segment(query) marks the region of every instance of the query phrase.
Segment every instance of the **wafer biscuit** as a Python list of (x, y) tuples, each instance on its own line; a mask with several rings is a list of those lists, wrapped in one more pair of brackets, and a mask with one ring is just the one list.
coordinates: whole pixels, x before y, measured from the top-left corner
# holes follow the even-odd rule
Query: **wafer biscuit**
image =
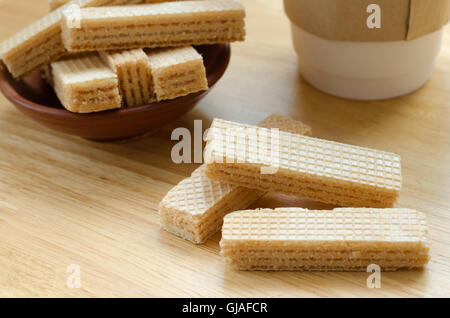
[[(402, 184), (400, 156), (387, 152), (282, 132), (274, 136), (269, 129), (262, 128), (215, 119), (208, 134), (207, 155), (207, 173), (209, 177), (232, 183), (241, 186), (263, 190), (270, 190), (341, 206), (368, 207), (391, 207), (397, 199)], [(268, 172), (260, 173), (269, 166)]]
[[(207, 178), (205, 172), (205, 166), (201, 165), (189, 178), (186, 178), (168, 192), (159, 205), (160, 220), (162, 228), (197, 244), (203, 243), (211, 236), (220, 230), (224, 215), (233, 211), (246, 208), (266, 193), (258, 190), (244, 188), (231, 185), (227, 183)], [(291, 132), (301, 134), (306, 132), (310, 133), (311, 129), (302, 123), (295, 120), (277, 115), (271, 115), (259, 124), (264, 127), (286, 129)]]
[(241, 270), (261, 270), (265, 271), (280, 270), (321, 271), (366, 271), (368, 265), (376, 264), (384, 271), (390, 271), (423, 267), (429, 260), (426, 222), (424, 213), (409, 209), (340, 208), (328, 211), (322, 210), (312, 211), (296, 208), (280, 208), (275, 210), (267, 209), (240, 211), (225, 216), (222, 230), (221, 253), (228, 263)]
[(238, 41), (244, 40), (245, 34), (244, 22), (245, 12), (244, 7), (234, 0), (217, 0), (213, 1), (190, 1), (149, 4), (144, 5), (102, 8), (87, 8), (81, 10), (81, 28), (71, 28), (63, 22), (63, 38), (66, 49), (70, 51), (83, 51), (125, 49), (144, 47), (151, 48), (162, 47), (185, 46), (193, 44), (209, 44)]
[(118, 85), (118, 79), (116, 75), (104, 62), (97, 53), (92, 53), (88, 54), (81, 54), (80, 56), (68, 58), (51, 64), (54, 87), (56, 93), (64, 107), (71, 112), (84, 113), (96, 112), (110, 109), (121, 108), (121, 100)]
[[(117, 5), (136, 4), (155, 3), (171, 1), (184, 1), (182, 0), (134, 0), (126, 1), (128, 0), (124, 0), (120, 1), (115, 2), (117, 3), (112, 3), (109, 5)], [(50, 7), (53, 11), (54, 10), (71, 1), (69, 0), (49, 0)]]
[(143, 105), (155, 101), (151, 68), (146, 53), (141, 49), (135, 49), (133, 50), (127, 50), (107, 51), (99, 52), (103, 59), (117, 75), (119, 82), (119, 90), (125, 107), (130, 107)]
[(196, 92), (209, 89), (202, 57), (193, 47), (182, 47), (176, 48), (154, 49), (147, 51), (149, 64), (152, 72), (155, 93), (158, 101), (172, 99), (190, 94)]
[(112, 5), (138, 3), (138, 0), (74, 0), (51, 12), (39, 20), (31, 24), (0, 44), (0, 57), (14, 78), (18, 78), (46, 64), (48, 64), (64, 55), (66, 51), (63, 44), (61, 34), (61, 23), (64, 13), (66, 18), (66, 23), (77, 17), (78, 13), (77, 8), (81, 8), (93, 6)]

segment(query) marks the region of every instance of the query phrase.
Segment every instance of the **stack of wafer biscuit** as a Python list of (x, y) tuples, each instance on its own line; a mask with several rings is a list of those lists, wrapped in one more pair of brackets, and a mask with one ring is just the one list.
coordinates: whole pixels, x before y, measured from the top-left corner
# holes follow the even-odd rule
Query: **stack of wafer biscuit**
[[(159, 206), (159, 210), (161, 225), (166, 230), (193, 242), (197, 244), (203, 243), (211, 236), (220, 230), (222, 224), (223, 216), (230, 212), (246, 208), (266, 193), (263, 191), (234, 186), (226, 182), (209, 179), (206, 175), (206, 166), (203, 165), (195, 170), (191, 176), (183, 180), (171, 190), (168, 193), (161, 202)], [(310, 127), (302, 123), (289, 118), (277, 115), (272, 115), (263, 120), (259, 125), (260, 127), (275, 128), (282, 130), (304, 135), (310, 135), (311, 131)]]
[[(172, 99), (208, 89), (208, 84), (202, 56), (191, 46), (223, 43), (244, 40), (245, 34), (245, 8), (236, 0), (205, 0), (195, 1), (155, 0), (51, 0), (50, 5), (52, 12), (0, 44), (0, 58), (15, 79), (19, 79), (28, 74), (41, 68), (45, 69), (45, 77), (51, 84), (57, 71), (59, 78), (77, 77), (79, 81), (82, 75), (76, 76), (80, 53), (92, 52), (92, 55), (84, 55), (82, 68), (79, 73), (90, 77), (85, 78), (86, 83), (99, 80), (95, 76), (95, 72), (86, 72), (85, 66), (92, 64), (94, 69), (99, 66), (98, 55), (104, 63), (116, 75), (118, 83), (118, 94), (114, 100), (120, 99), (121, 107), (134, 107), (157, 101)], [(116, 108), (116, 104), (107, 105), (110, 97), (103, 99), (101, 93), (98, 98), (68, 98), (74, 94), (72, 85), (59, 85), (57, 94), (65, 108), (73, 112), (96, 112)], [(65, 69), (68, 73), (62, 74)]]
[[(429, 244), (427, 240), (427, 226), (424, 213), (411, 209), (391, 208), (398, 197), (402, 182), (400, 157), (396, 154), (373, 149), (358, 147), (310, 137), (310, 129), (297, 122), (274, 114), (258, 126), (247, 125), (215, 119), (209, 131), (205, 157), (206, 163), (170, 191), (162, 201), (159, 208), (162, 228), (197, 244), (203, 242), (222, 227), (221, 253), (227, 263), (240, 270), (339, 271), (366, 271), (369, 265), (384, 271), (392, 271), (422, 267), (429, 261)], [(239, 207), (248, 206), (268, 191), (272, 191), (343, 206), (332, 210), (309, 210), (296, 207), (288, 208), (248, 210), (239, 211)]]

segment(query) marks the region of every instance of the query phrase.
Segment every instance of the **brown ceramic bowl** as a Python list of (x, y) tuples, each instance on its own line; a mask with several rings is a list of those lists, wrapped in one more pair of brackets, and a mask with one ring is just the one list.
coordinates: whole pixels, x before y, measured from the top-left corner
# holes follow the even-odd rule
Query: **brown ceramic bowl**
[(89, 139), (104, 141), (122, 139), (142, 135), (156, 130), (162, 126), (178, 118), (193, 108), (211, 89), (223, 75), (228, 66), (231, 53), (229, 44), (203, 45), (195, 48), (203, 55), (210, 90), (192, 94), (172, 100), (126, 109), (113, 110), (89, 114), (78, 114), (66, 111), (60, 103), (53, 90), (41, 77), (39, 72), (35, 72), (26, 77), (23, 81), (14, 81), (5, 68), (0, 66), (0, 89), (7, 98), (19, 109), (27, 115), (44, 125), (55, 130)]

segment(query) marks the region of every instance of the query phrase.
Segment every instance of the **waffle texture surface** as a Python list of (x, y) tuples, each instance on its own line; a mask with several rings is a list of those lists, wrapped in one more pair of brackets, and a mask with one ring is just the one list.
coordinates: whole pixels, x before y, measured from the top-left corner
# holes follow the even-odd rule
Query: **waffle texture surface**
[[(203, 243), (211, 236), (220, 230), (223, 220), (223, 216), (230, 212), (245, 208), (261, 197), (266, 192), (253, 189), (249, 189), (232, 185), (228, 183), (210, 179), (205, 174), (206, 167), (202, 165), (188, 178), (183, 180), (168, 192), (159, 205), (160, 220), (162, 228), (197, 244)], [(271, 115), (264, 120), (260, 125), (282, 129), (285, 129), (294, 133), (300, 133), (311, 132), (310, 127), (298, 121), (277, 115)]]
[(167, 100), (172, 99), (208, 89), (208, 84), (206, 76), (206, 72), (202, 57), (192, 46), (187, 47), (175, 48), (152, 49), (147, 51), (149, 64), (151, 69), (156, 97), (158, 101)]
[(297, 208), (280, 208), (278, 209), (267, 209), (240, 211), (229, 214), (225, 217), (222, 230), (221, 253), (225, 260), (234, 267), (243, 270), (261, 270), (265, 271), (280, 270), (323, 271), (366, 271), (367, 265), (376, 264), (384, 271), (391, 271), (425, 266), (429, 259), (429, 245), (427, 237), (427, 226), (424, 213), (409, 209), (342, 208), (331, 210), (308, 210)]
[(117, 75), (104, 62), (97, 53), (88, 53), (58, 61), (51, 64), (53, 83), (54, 88), (57, 95), (64, 107), (71, 112), (84, 113), (89, 113), (118, 108), (121, 108), (121, 100), (119, 92)]
[[(207, 173), (209, 177), (249, 188), (275, 191), (332, 204), (356, 207), (392, 207), (396, 201), (402, 184), (400, 156), (392, 153), (334, 142), (280, 131), (277, 135), (268, 129), (215, 119), (208, 134), (207, 155)], [(267, 167), (267, 172), (261, 173)]]
[(245, 34), (245, 25), (244, 21), (245, 13), (244, 7), (238, 2), (234, 0), (216, 0), (212, 1), (188, 1), (148, 4), (143, 5), (101, 8), (86, 8), (81, 10), (81, 28), (71, 28), (64, 22), (62, 31), (65, 48), (70, 51), (82, 51), (127, 49), (143, 47), (149, 48), (209, 44), (238, 41), (244, 40)]

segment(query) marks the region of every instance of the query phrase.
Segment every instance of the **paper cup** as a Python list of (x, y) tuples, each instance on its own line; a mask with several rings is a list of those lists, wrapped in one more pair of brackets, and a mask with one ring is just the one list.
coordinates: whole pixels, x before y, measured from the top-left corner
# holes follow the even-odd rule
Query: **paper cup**
[(318, 89), (330, 94), (345, 98), (361, 100), (372, 100), (392, 98), (404, 95), (416, 90), (426, 83), (433, 72), (435, 60), (440, 50), (443, 36), (443, 29), (409, 41), (377, 42), (355, 42), (333, 41), (324, 39), (307, 32), (291, 23), (294, 47), (298, 56), (300, 71), (305, 80)]

